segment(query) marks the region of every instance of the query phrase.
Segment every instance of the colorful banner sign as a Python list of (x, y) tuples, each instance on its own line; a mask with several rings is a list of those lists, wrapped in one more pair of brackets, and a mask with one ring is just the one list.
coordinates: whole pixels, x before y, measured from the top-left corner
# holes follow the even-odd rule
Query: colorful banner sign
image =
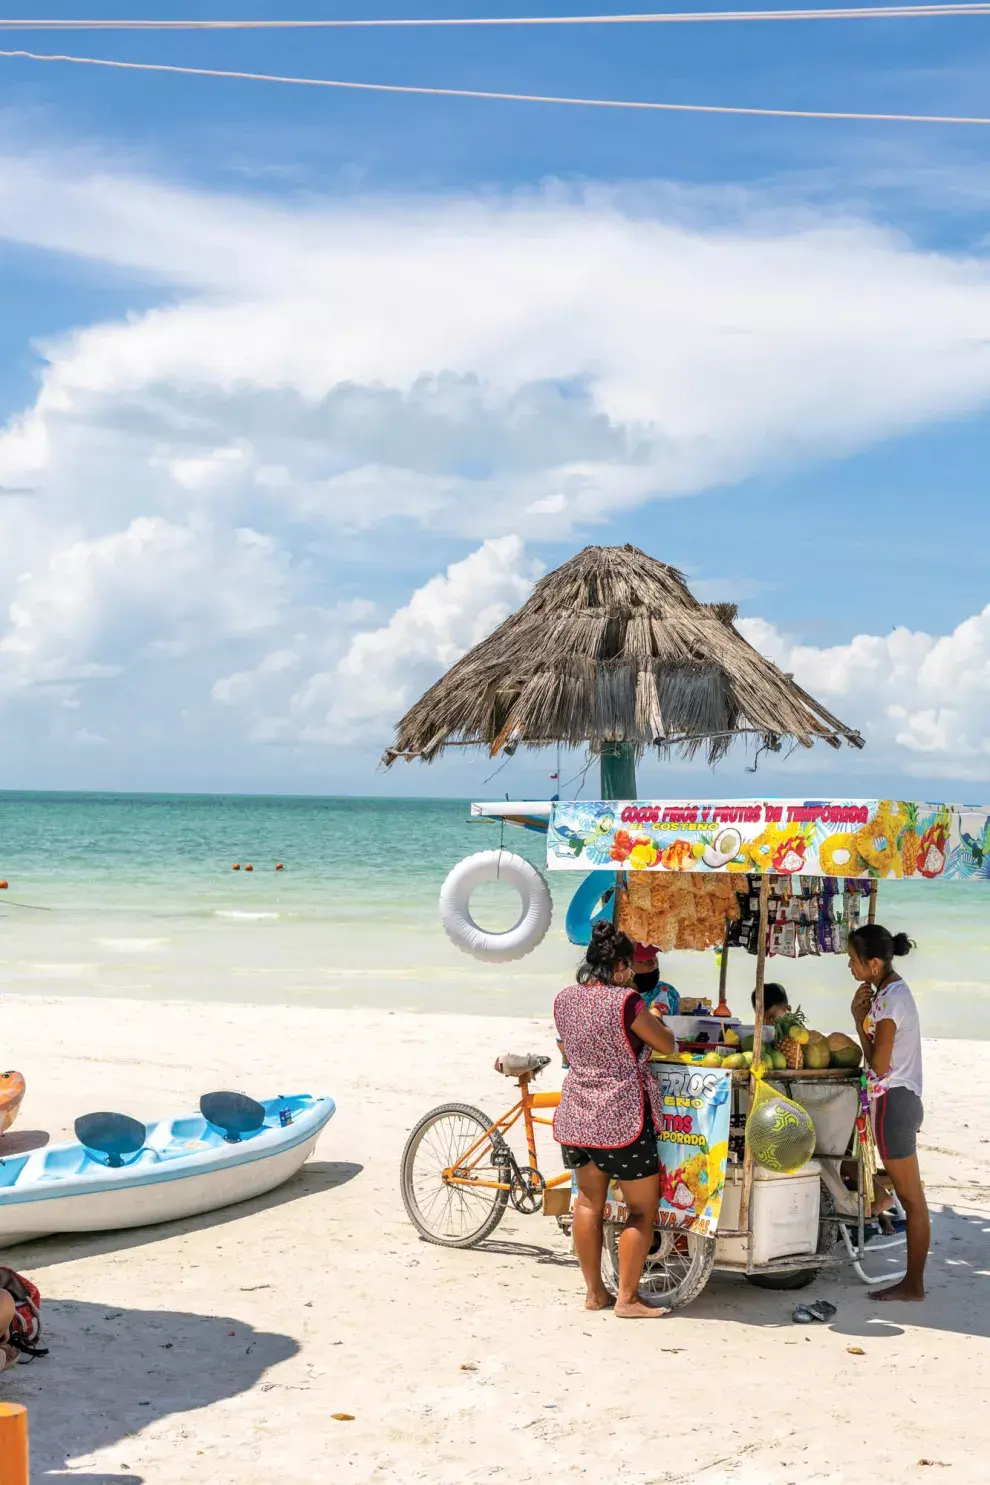
[[(717, 1231), (724, 1190), (729, 1136), (731, 1097), (731, 1072), (693, 1066), (656, 1063), (648, 1066), (647, 1075), (659, 1078), (663, 1105), (662, 1129), (658, 1130), (661, 1186), (657, 1225), (711, 1236)], [(624, 1222), (626, 1213), (618, 1186), (612, 1185), (606, 1207), (605, 1220)]]
[(546, 858), (550, 869), (675, 871), (888, 878), (912, 877), (990, 881), (990, 811), (982, 808), (879, 800), (790, 800), (710, 801), (561, 801), (551, 807)]

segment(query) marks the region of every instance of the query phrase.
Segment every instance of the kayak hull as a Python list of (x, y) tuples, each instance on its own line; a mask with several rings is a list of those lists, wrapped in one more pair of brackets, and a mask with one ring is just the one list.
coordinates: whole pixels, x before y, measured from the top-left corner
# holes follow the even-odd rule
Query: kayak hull
[[(303, 1096), (286, 1102), (313, 1106), (295, 1114), (292, 1125), (267, 1129), (236, 1144), (227, 1144), (204, 1125), (208, 1140), (182, 1139), (181, 1146), (203, 1145), (202, 1151), (173, 1152), (174, 1136), (166, 1145), (162, 1131), (197, 1134), (195, 1115), (150, 1126), (145, 1161), (113, 1171), (100, 1164), (94, 1171), (81, 1147), (74, 1143), (49, 1148), (17, 1161), (0, 1162), (5, 1168), (20, 1163), (23, 1168), (9, 1189), (0, 1189), (0, 1247), (5, 1248), (50, 1235), (124, 1230), (184, 1220), (263, 1196), (286, 1182), (304, 1166), (335, 1109), (332, 1099), (312, 1100)], [(83, 1166), (66, 1177), (51, 1173), (81, 1157)], [(155, 1151), (156, 1134), (162, 1151)]]

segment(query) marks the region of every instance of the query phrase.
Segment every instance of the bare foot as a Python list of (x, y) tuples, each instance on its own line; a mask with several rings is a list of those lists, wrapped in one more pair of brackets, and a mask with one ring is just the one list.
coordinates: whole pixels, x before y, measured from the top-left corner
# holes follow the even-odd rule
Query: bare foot
[(603, 1288), (600, 1292), (587, 1294), (584, 1308), (589, 1311), (601, 1311), (612, 1307), (615, 1303), (614, 1298)]
[(906, 1279), (889, 1288), (874, 1293), (872, 1297), (878, 1300), (884, 1301), (921, 1302), (926, 1298), (923, 1284), (909, 1283)]
[(637, 1297), (634, 1301), (616, 1301), (614, 1313), (618, 1318), (660, 1318), (670, 1313), (670, 1309), (651, 1305)]

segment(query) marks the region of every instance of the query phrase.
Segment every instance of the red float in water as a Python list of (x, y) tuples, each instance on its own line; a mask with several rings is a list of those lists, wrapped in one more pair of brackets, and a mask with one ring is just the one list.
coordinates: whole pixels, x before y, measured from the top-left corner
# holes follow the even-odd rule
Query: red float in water
[(283, 864), (280, 862), (276, 864), (275, 870), (280, 871), (284, 870)]
[(8, 882), (5, 880), (0, 880), (0, 890), (4, 890), (8, 888)]
[(253, 871), (253, 866), (250, 864), (246, 864), (244, 869), (249, 872)]
[(231, 870), (238, 871), (242, 869), (239, 863), (234, 863)]

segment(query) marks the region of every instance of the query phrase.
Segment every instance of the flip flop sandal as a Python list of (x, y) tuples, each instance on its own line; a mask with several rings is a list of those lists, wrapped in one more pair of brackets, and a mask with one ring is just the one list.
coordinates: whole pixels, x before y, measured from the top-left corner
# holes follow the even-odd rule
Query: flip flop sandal
[(837, 1307), (833, 1304), (825, 1300), (820, 1300), (813, 1303), (807, 1307), (810, 1313), (823, 1323), (832, 1319), (837, 1313)]
[(814, 1314), (809, 1306), (800, 1305), (793, 1310), (792, 1319), (793, 1323), (804, 1325), (816, 1323), (820, 1323), (820, 1317)]

